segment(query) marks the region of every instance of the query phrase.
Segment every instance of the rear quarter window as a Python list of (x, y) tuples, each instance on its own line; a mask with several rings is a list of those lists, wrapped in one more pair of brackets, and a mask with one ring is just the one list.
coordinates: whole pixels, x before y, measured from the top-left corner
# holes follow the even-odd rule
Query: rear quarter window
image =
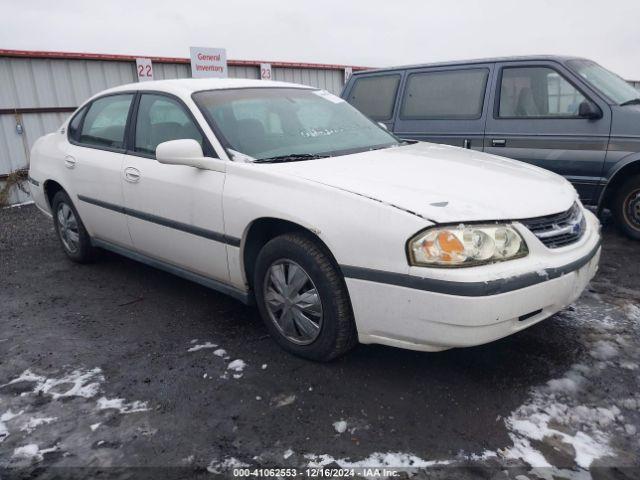
[(379, 75), (368, 77), (357, 78), (348, 96), (347, 101), (356, 108), (371, 119), (378, 121), (383, 121), (391, 119), (397, 92), (400, 81), (400, 75), (396, 74), (392, 75)]
[(400, 116), (404, 119), (476, 119), (481, 118), (489, 70), (484, 68), (473, 69), (438, 71), (409, 74)]

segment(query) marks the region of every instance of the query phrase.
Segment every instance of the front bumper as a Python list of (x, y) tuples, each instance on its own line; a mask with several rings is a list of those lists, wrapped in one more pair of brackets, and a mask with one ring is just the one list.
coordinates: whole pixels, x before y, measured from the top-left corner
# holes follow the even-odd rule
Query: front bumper
[[(589, 227), (584, 237), (575, 245), (552, 251), (541, 245), (535, 245), (536, 238), (526, 238), (531, 252), (528, 258), (490, 266), (444, 271), (440, 276), (445, 278), (418, 276), (412, 271), (410, 275), (392, 274), (384, 279), (374, 273), (358, 275), (347, 270), (345, 274), (361, 343), (377, 343), (416, 350), (433, 351), (484, 344), (522, 330), (558, 312), (576, 300), (597, 272), (601, 250), (598, 220), (590, 213), (586, 213)], [(500, 267), (504, 272), (498, 275)], [(450, 279), (457, 274), (459, 278)]]

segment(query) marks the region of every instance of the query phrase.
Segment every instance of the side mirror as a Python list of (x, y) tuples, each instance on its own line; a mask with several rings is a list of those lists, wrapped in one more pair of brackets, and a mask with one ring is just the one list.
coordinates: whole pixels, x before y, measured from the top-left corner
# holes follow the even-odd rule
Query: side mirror
[(205, 157), (201, 146), (196, 140), (190, 139), (180, 139), (164, 142), (159, 144), (156, 149), (156, 158), (158, 162), (166, 164), (190, 166), (202, 169), (224, 172), (226, 169), (226, 163), (222, 160), (213, 158)]
[(580, 103), (578, 113), (580, 117), (590, 119), (597, 119), (602, 118), (602, 112), (599, 107), (592, 102), (588, 100), (584, 100), (584, 101)]

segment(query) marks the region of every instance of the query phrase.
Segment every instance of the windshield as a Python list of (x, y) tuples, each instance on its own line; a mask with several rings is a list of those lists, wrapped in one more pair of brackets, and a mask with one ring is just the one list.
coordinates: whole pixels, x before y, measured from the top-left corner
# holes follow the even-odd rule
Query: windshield
[(620, 77), (590, 60), (571, 60), (567, 62), (573, 70), (597, 90), (619, 105), (640, 97), (640, 93)]
[(205, 91), (196, 93), (192, 96), (216, 133), (235, 158), (238, 152), (257, 160), (288, 156), (300, 156), (300, 159), (343, 154), (397, 145), (400, 143), (394, 136), (370, 120), (345, 101), (325, 91), (296, 88), (245, 88)]

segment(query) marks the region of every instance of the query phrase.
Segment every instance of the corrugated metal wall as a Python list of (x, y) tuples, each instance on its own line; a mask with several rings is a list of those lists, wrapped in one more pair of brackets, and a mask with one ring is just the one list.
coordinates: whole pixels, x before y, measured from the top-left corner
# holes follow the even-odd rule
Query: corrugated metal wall
[[(0, 110), (17, 109), (51, 109), (76, 107), (89, 97), (107, 88), (136, 81), (135, 61), (52, 58), (0, 57)], [(3, 184), (2, 176), (28, 165), (28, 152), (37, 138), (56, 129), (71, 112), (10, 113), (0, 114), (0, 190)], [(323, 88), (338, 95), (343, 87), (344, 70), (337, 66), (333, 68), (325, 66), (298, 68), (272, 65), (274, 80), (288, 81)], [(154, 62), (154, 79), (190, 78), (190, 65), (186, 63), (166, 63)], [(229, 76), (236, 78), (259, 78), (259, 64), (253, 65), (229, 65)], [(28, 200), (28, 195), (14, 189), (9, 202), (16, 203)], [(22, 124), (22, 134), (18, 133), (17, 124)]]

